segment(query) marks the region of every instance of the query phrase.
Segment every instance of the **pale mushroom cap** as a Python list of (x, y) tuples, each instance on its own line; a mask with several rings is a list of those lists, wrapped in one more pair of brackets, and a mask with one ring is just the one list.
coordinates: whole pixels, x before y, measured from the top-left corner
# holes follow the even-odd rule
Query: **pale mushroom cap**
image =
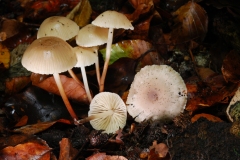
[(89, 116), (93, 115), (97, 115), (104, 112), (111, 110), (113, 111), (113, 114), (109, 116), (92, 120), (90, 122), (93, 128), (97, 130), (106, 130), (103, 132), (108, 133), (114, 133), (121, 128), (121, 129), (125, 126), (127, 117), (127, 111), (126, 106), (122, 99), (121, 100), (120, 96), (114, 93), (106, 92), (102, 92), (98, 94), (92, 99), (90, 106), (90, 110), (88, 113)]
[(141, 122), (145, 120), (168, 120), (173, 118), (180, 114), (184, 109), (186, 105), (187, 99), (187, 89), (185, 84), (181, 76), (174, 70), (170, 66), (164, 65), (153, 65), (151, 66), (146, 66), (139, 71), (135, 76), (130, 88), (128, 97), (126, 102), (127, 106), (128, 112), (135, 120), (137, 122)]
[(98, 60), (98, 56), (96, 51), (96, 47), (88, 48), (77, 46), (78, 47), (74, 47), (73, 50), (76, 54), (78, 61), (76, 65), (74, 66), (77, 67), (83, 67), (91, 65), (97, 62)]
[(37, 39), (30, 45), (28, 47), (24, 53), (22, 59), (22, 65), (28, 70), (35, 73), (44, 74), (50, 74), (63, 72), (68, 70), (74, 67), (77, 62), (77, 58), (75, 53), (73, 51), (72, 47), (65, 41), (57, 37), (43, 37), (38, 39)]
[(96, 46), (101, 45), (107, 43), (108, 35), (108, 28), (103, 28), (90, 24), (87, 25), (80, 29), (76, 37), (76, 42), (79, 46), (88, 47)]
[(49, 36), (53, 36), (58, 37), (64, 40), (68, 40), (72, 38), (77, 35), (77, 34), (79, 30), (79, 26), (73, 21), (68, 18), (60, 16), (53, 16), (44, 20), (40, 26), (37, 34), (37, 38), (39, 38)]
[(125, 15), (116, 11), (106, 11), (101, 14), (93, 21), (92, 20), (92, 24), (97, 26), (105, 28), (124, 29), (129, 29), (133, 30), (134, 28), (131, 23)]

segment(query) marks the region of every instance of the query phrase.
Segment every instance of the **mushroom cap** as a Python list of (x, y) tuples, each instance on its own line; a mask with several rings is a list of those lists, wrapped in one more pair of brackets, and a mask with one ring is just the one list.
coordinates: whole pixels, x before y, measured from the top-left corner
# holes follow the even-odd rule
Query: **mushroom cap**
[(66, 41), (67, 40), (71, 39), (72, 37), (76, 36), (79, 30), (79, 26), (73, 21), (66, 17), (60, 16), (53, 16), (44, 20), (40, 26), (37, 34), (37, 38), (39, 38), (49, 36), (53, 36), (58, 37)]
[(97, 26), (105, 28), (109, 28), (120, 29), (120, 28), (125, 29), (129, 29), (133, 30), (134, 28), (131, 23), (125, 15), (116, 11), (106, 11), (101, 14), (93, 21), (92, 20), (92, 24)]
[(73, 51), (72, 47), (65, 41), (64, 40), (57, 37), (53, 37), (49, 36), (51, 37), (44, 37), (37, 39), (30, 45), (28, 47), (24, 53), (22, 59), (22, 65), (28, 70), (35, 73), (43, 74), (47, 74), (60, 73), (68, 70), (72, 68), (76, 65), (77, 61), (77, 59), (76, 55)]
[(150, 66), (146, 66), (139, 71), (135, 76), (130, 88), (126, 103), (127, 105), (128, 113), (133, 117), (134, 117), (136, 122), (141, 122), (145, 120), (169, 120), (175, 117), (181, 113), (184, 109), (186, 105), (187, 99), (187, 89), (185, 84), (182, 78), (179, 73), (172, 69), (172, 67), (165, 65), (154, 65)]
[(90, 123), (94, 129), (99, 130), (106, 130), (103, 132), (108, 133), (114, 133), (121, 128), (123, 128), (125, 126), (127, 117), (127, 111), (126, 106), (122, 99), (121, 100), (120, 96), (114, 93), (108, 92), (102, 92), (98, 94), (92, 99), (92, 100), (90, 104), (90, 111), (88, 112), (88, 116), (95, 115), (111, 110), (113, 111), (113, 114), (106, 117), (98, 118), (91, 120)]
[(105, 43), (107, 43), (108, 35), (108, 28), (103, 28), (90, 24), (87, 25), (80, 29), (76, 37), (76, 42), (79, 46), (88, 47), (96, 46), (101, 45)]
[(77, 61), (78, 60), (76, 65), (74, 66), (77, 67), (83, 67), (91, 65), (97, 62), (98, 60), (97, 50), (96, 47), (87, 48), (78, 46), (76, 47), (74, 47), (73, 50), (77, 57)]

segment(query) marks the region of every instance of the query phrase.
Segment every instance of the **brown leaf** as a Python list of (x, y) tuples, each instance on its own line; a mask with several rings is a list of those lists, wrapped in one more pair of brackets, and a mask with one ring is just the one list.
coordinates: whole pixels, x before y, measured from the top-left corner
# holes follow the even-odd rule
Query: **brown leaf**
[(240, 57), (239, 52), (233, 50), (229, 52), (224, 59), (223, 62), (221, 70), (222, 70), (222, 73), (226, 82), (230, 81), (231, 82), (236, 83), (240, 81), (240, 69), (239, 71), (240, 65)]
[(22, 117), (21, 118), (17, 123), (16, 125), (15, 123), (15, 127), (18, 127), (26, 125), (28, 120), (28, 116), (25, 115)]
[(192, 117), (191, 120), (192, 123), (196, 122), (199, 118), (203, 117), (209, 120), (209, 121), (216, 122), (222, 122), (222, 120), (218, 117), (211, 115), (212, 114), (200, 113), (202, 114), (197, 114)]
[(134, 12), (132, 14), (126, 15), (130, 21), (134, 21), (133, 22), (139, 19), (140, 15), (143, 15), (148, 13), (152, 11), (153, 11), (154, 7), (153, 1), (151, 0), (130, 0), (128, 1), (133, 7), (134, 8), (135, 8)]
[(1, 43), (0, 44), (0, 64), (3, 64), (5, 68), (9, 68), (10, 58), (10, 53), (7, 47)]
[(52, 149), (50, 148), (45, 144), (34, 142), (27, 142), (29, 143), (20, 144), (14, 147), (10, 146), (5, 148), (0, 151), (0, 159), (12, 159), (17, 160), (32, 159), (45, 160), (49, 160), (50, 158), (50, 152), (48, 152)]
[(73, 148), (71, 144), (71, 143), (68, 138), (64, 138), (59, 142), (60, 146), (60, 149), (59, 160), (71, 160), (75, 157), (78, 152), (77, 149)]
[[(84, 85), (82, 84), (77, 83), (74, 79), (66, 77), (67, 76), (61, 75), (60, 74), (61, 81), (66, 94), (68, 98), (78, 102), (82, 102), (87, 104), (89, 103), (84, 87)], [(55, 94), (60, 95), (58, 88), (53, 77), (52, 76), (39, 83), (36, 83), (36, 81), (33, 81), (33, 85), (37, 86), (47, 91)]]
[(176, 11), (172, 14), (174, 18), (174, 24), (173, 29), (171, 33), (171, 40), (173, 44), (181, 44), (185, 42), (189, 42), (191, 40), (195, 40), (197, 39), (201, 41), (204, 39), (207, 32), (208, 22), (208, 17), (205, 11), (201, 6), (194, 2), (190, 1), (189, 2), (181, 7)]
[(63, 121), (60, 119), (61, 120), (50, 122), (41, 122), (31, 125), (27, 125), (20, 128), (15, 129), (14, 132), (18, 132), (29, 135), (38, 133), (47, 129), (52, 126), (56, 123), (58, 122), (62, 122), (66, 123), (68, 121)]
[(25, 87), (26, 87), (26, 85), (30, 83), (30, 78), (25, 76), (21, 77), (18, 77), (10, 79), (7, 79), (5, 83), (6, 85), (5, 93), (6, 92), (8, 94), (13, 94), (18, 92)]
[(121, 156), (114, 156), (106, 155), (106, 153), (97, 153), (91, 156), (86, 158), (86, 160), (127, 160), (125, 157)]

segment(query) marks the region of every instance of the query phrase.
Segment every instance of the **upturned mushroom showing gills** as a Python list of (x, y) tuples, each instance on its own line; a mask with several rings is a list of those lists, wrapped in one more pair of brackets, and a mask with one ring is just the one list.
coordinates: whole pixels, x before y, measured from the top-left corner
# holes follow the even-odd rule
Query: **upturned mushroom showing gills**
[(53, 37), (49, 36), (51, 37), (44, 37), (37, 39), (30, 45), (28, 47), (24, 53), (21, 61), (23, 66), (28, 70), (35, 73), (44, 74), (53, 74), (53, 76), (55, 80), (61, 96), (71, 116), (74, 120), (77, 120), (77, 117), (66, 95), (61, 82), (59, 75), (59, 73), (64, 72), (72, 68), (76, 65), (77, 61), (77, 59), (76, 55), (73, 51), (72, 47), (65, 41), (57, 37)]
[(182, 112), (185, 108), (187, 100), (187, 89), (185, 84), (182, 78), (179, 73), (175, 71), (172, 67), (165, 65), (153, 65), (149, 66), (146, 66), (139, 71), (135, 76), (132, 84), (126, 101), (128, 113), (134, 118), (136, 122), (141, 122), (145, 120), (171, 120)]
[(114, 93), (108, 92), (100, 92), (102, 93), (97, 94), (92, 100), (90, 104), (90, 110), (88, 113), (88, 117), (78, 121), (79, 124), (84, 123), (90, 121), (90, 123), (94, 129), (99, 130), (104, 130), (105, 133), (114, 133), (118, 130), (123, 128), (126, 124), (127, 116), (127, 111), (125, 103), (123, 101), (120, 96)]
[(40, 26), (37, 34), (37, 38), (39, 38), (49, 36), (55, 36), (61, 38), (66, 41), (72, 38), (77, 35), (77, 34), (79, 30), (79, 26), (73, 21), (66, 17), (60, 16), (53, 16), (46, 19), (42, 22)]
[(106, 56), (103, 70), (100, 81), (100, 92), (104, 91), (104, 83), (107, 72), (108, 67), (111, 53), (111, 48), (113, 37), (113, 33), (114, 29), (129, 29), (133, 30), (134, 28), (131, 23), (124, 14), (114, 11), (106, 11), (101, 14), (93, 21), (92, 20), (92, 24), (103, 28), (109, 28), (108, 33), (108, 38), (106, 50)]

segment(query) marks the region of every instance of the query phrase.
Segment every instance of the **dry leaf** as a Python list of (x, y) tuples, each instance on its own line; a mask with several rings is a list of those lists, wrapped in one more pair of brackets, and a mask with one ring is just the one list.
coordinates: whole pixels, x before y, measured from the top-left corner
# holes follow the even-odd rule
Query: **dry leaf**
[(5, 81), (6, 89), (5, 87), (5, 92), (8, 94), (13, 94), (18, 92), (25, 87), (27, 87), (25, 86), (31, 82), (31, 81), (29, 77), (24, 76), (22, 77), (18, 77), (10, 79), (8, 79)]
[(27, 142), (29, 143), (20, 144), (14, 147), (10, 146), (5, 148), (0, 151), (0, 159), (17, 160), (25, 160), (30, 159), (35, 160), (33, 159), (44, 160), (49, 160), (50, 158), (50, 152), (51, 148), (49, 148), (46, 144), (33, 142)]
[(97, 153), (85, 159), (88, 160), (128, 160), (124, 157), (122, 156), (114, 156), (106, 155), (106, 153)]
[(171, 40), (173, 44), (181, 44), (185, 42), (189, 42), (190, 40), (194, 40), (198, 39), (201, 41), (204, 39), (207, 32), (208, 24), (208, 18), (207, 14), (203, 8), (195, 2), (189, 1), (189, 2), (181, 7), (176, 11), (172, 14), (174, 18), (174, 25), (171, 34)]
[(0, 44), (0, 65), (2, 63), (3, 64), (5, 68), (9, 68), (10, 58), (10, 53), (7, 47), (5, 46), (1, 43)]
[(223, 62), (221, 70), (225, 80), (227, 81), (225, 82), (232, 82), (236, 83), (240, 81), (240, 69), (239, 71), (240, 65), (240, 59), (239, 52), (233, 50), (229, 52), (224, 59)]
[(18, 132), (29, 135), (38, 133), (43, 131), (54, 125), (54, 124), (58, 122), (62, 122), (70, 124), (70, 122), (68, 121), (63, 121), (60, 119), (61, 120), (50, 122), (41, 122), (31, 125), (27, 125), (20, 128), (14, 129), (14, 132)]
[(200, 113), (202, 114), (197, 114), (192, 117), (191, 120), (192, 123), (196, 122), (199, 118), (203, 117), (209, 120), (209, 121), (216, 122), (222, 122), (222, 120), (218, 117), (211, 115), (212, 114)]
[(64, 138), (59, 142), (60, 146), (60, 150), (59, 159), (57, 160), (71, 160), (75, 157), (78, 152), (78, 150), (72, 147), (70, 140), (68, 138)]
[[(82, 102), (87, 104), (89, 103), (84, 87), (84, 85), (82, 84), (77, 83), (74, 79), (66, 77), (67, 76), (61, 75), (60, 74), (61, 81), (66, 94), (68, 98), (73, 100), (77, 102)], [(53, 77), (52, 76), (48, 78), (39, 83), (33, 82), (33, 85), (37, 86), (47, 91), (55, 94), (60, 95), (58, 88)]]

